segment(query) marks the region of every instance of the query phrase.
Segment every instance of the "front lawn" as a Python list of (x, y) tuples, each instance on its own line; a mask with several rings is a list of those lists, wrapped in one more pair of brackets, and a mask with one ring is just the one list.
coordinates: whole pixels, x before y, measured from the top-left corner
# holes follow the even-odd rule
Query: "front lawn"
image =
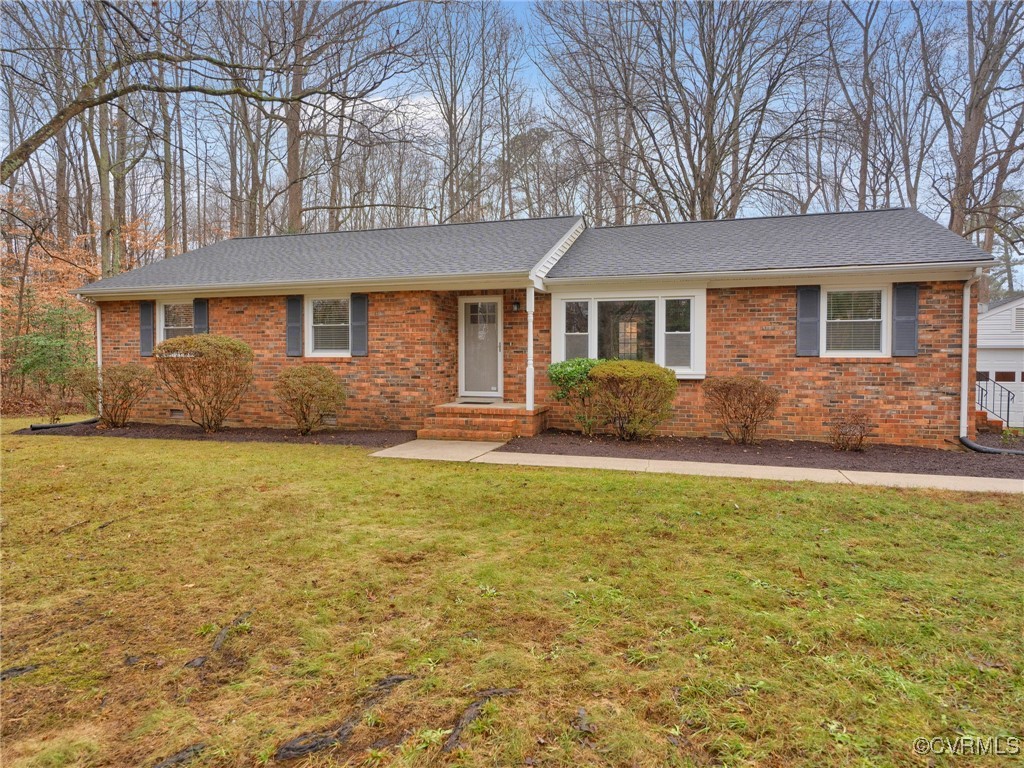
[[(149, 765), (199, 743), (183, 766), (271, 764), (280, 745), (303, 734), (355, 725), (337, 746), (305, 758), (305, 765), (749, 765), (768, 766), (955, 765), (965, 758), (915, 756), (915, 737), (1024, 735), (1024, 507), (1021, 498), (585, 471), (378, 460), (359, 447), (12, 436), (26, 421), (6, 420), (3, 439), (3, 669), (37, 667), (3, 682), (3, 765)], [(488, 700), (462, 734), (460, 749), (441, 755), (448, 732), (483, 689), (517, 689)], [(414, 675), (385, 694), (374, 684), (397, 673)]]

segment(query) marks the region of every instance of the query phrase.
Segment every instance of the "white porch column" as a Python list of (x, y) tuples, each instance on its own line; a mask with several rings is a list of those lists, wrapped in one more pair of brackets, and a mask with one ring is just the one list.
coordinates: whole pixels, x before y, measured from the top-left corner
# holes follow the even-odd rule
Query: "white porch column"
[(532, 411), (534, 408), (534, 391), (535, 387), (534, 376), (534, 322), (535, 288), (531, 285), (526, 288), (527, 332), (527, 353), (526, 376), (526, 409)]

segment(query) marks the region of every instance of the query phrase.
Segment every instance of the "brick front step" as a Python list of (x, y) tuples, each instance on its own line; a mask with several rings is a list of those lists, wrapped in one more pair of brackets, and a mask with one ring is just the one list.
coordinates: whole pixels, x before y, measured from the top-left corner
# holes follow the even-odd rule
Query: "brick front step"
[(977, 409), (975, 412), (975, 424), (977, 432), (986, 433), (1001, 434), (1004, 428), (1004, 422), (983, 410)]
[(417, 439), (449, 440), (470, 440), (494, 442), (505, 442), (516, 436), (512, 431), (498, 431), (476, 430), (426, 428), (417, 430)]
[(417, 431), (417, 436), (422, 439), (436, 439), (502, 441), (518, 436), (532, 436), (542, 431), (546, 428), (547, 407), (543, 406), (531, 411), (516, 405), (489, 405), (443, 404), (435, 408), (434, 415), (426, 418), (422, 428)]

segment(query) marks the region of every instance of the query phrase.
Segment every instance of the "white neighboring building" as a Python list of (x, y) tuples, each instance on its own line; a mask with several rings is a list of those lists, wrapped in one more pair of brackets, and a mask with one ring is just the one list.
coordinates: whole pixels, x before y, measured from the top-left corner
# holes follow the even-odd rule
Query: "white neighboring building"
[[(1010, 409), (1010, 418), (1007, 426), (1024, 428), (1024, 295), (1019, 295), (980, 306), (985, 310), (979, 313), (977, 331), (977, 370), (979, 383), (985, 384), (985, 380), (992, 381), (1007, 389), (1014, 394)], [(985, 385), (989, 392), (985, 395), (997, 403), (1002, 394), (997, 387)]]

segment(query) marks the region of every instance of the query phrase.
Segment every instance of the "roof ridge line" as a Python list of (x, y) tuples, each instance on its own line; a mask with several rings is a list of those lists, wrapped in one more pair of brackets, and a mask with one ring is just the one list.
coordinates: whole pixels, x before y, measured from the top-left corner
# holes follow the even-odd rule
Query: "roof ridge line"
[(782, 214), (772, 215), (739, 217), (718, 219), (697, 219), (680, 221), (637, 223), (631, 224), (607, 225), (596, 227), (587, 227), (592, 231), (668, 225), (721, 223), (732, 223), (750, 221), (759, 221), (777, 219), (803, 219), (822, 216), (833, 216), (857, 214), (868, 214), (903, 211), (916, 210), (905, 206), (900, 207), (884, 208), (861, 211), (837, 211), (833, 212), (821, 211), (806, 213)]
[(433, 224), (407, 225), (392, 227), (376, 227), (365, 229), (338, 230), (323, 232), (276, 233), (265, 235), (253, 235), (228, 238), (217, 242), (224, 242), (240, 240), (263, 239), (282, 237), (298, 237), (324, 235), (353, 234), (386, 231), (394, 231), (412, 229), (431, 229), (466, 225), (501, 224), (544, 221), (550, 221), (562, 219), (570, 219), (574, 220), (580, 218), (579, 214), (559, 216), (549, 216), (513, 219), (493, 219), (478, 221), (456, 222), (449, 222)]

